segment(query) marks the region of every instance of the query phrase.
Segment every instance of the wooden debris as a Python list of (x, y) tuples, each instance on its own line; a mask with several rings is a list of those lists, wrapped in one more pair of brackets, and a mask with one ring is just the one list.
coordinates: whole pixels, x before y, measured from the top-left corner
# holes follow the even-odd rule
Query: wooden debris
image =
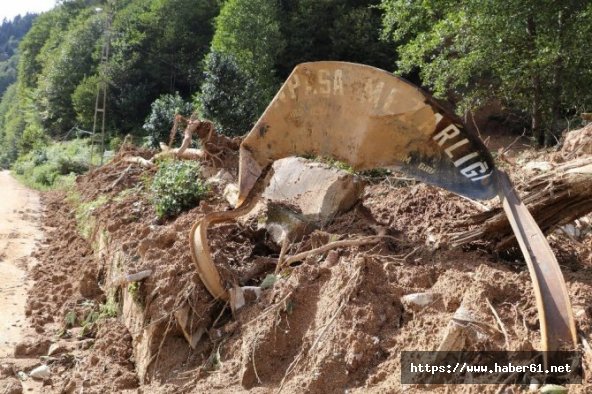
[[(574, 221), (592, 211), (592, 156), (571, 161), (558, 166), (554, 169), (538, 176), (533, 177), (522, 188), (526, 194), (522, 199), (544, 233), (548, 233), (558, 227)], [(517, 244), (508, 219), (500, 206), (487, 212), (482, 212), (457, 225), (468, 226), (473, 228), (455, 235), (450, 240), (451, 246), (456, 247), (477, 240), (487, 240), (496, 241), (496, 250), (506, 250)]]

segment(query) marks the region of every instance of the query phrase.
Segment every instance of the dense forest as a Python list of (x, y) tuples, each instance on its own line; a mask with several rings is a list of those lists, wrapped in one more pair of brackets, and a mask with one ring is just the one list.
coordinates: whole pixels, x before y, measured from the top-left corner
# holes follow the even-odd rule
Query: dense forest
[[(172, 114), (197, 112), (200, 116), (213, 120), (223, 133), (241, 135), (249, 130), (290, 70), (299, 62), (319, 60), (345, 60), (377, 66), (403, 76), (455, 104), (460, 115), (476, 110), (496, 100), (519, 127), (529, 130), (540, 144), (553, 145), (572, 119), (592, 106), (592, 24), (592, 4), (588, 1), (491, 1), (323, 0), (63, 0), (52, 10), (38, 16), (18, 47), (17, 80), (5, 91), (0, 104), (0, 165), (9, 166), (19, 156), (39, 149), (52, 141), (75, 137), (73, 130), (91, 131), (98, 84), (102, 81), (108, 84), (107, 126), (110, 140), (129, 133), (152, 144), (167, 137)], [(16, 32), (6, 39), (0, 34), (0, 51), (4, 57), (13, 53)], [(24, 31), (34, 16), (27, 16), (9, 23), (14, 31)], [(106, 62), (101, 62), (101, 51), (108, 40), (110, 55)]]
[(27, 14), (24, 16), (17, 15), (13, 20), (4, 20), (0, 26), (0, 97), (6, 91), (7, 87), (16, 81), (18, 58), (17, 50), (19, 42), (30, 29), (36, 14)]

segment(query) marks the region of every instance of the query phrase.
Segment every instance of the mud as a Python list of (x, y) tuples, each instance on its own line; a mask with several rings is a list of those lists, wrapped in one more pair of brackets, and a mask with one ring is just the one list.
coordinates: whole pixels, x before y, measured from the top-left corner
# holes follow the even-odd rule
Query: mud
[[(44, 225), (53, 227), (36, 257), (43, 263), (31, 272), (36, 285), (27, 302), (28, 320), (39, 336), (33, 343), (21, 345), (24, 354), (45, 355), (50, 345), (58, 343), (63, 349), (48, 362), (53, 371), (43, 393), (83, 392), (206, 393), (271, 392), (349, 393), (452, 392), (445, 386), (420, 387), (400, 384), (400, 352), (404, 350), (435, 350), (443, 343), (449, 321), (460, 306), (467, 307), (479, 322), (463, 329), (464, 350), (528, 350), (539, 347), (540, 336), (537, 313), (528, 271), (521, 260), (505, 260), (489, 251), (486, 241), (474, 243), (461, 250), (447, 250), (447, 241), (456, 226), (484, 207), (436, 188), (391, 177), (375, 181), (367, 187), (360, 205), (288, 247), (291, 255), (334, 239), (379, 234), (389, 236), (376, 245), (345, 248), (314, 256), (275, 273), (279, 250), (262, 230), (257, 230), (257, 218), (242, 224), (224, 224), (209, 231), (215, 258), (228, 285), (259, 285), (271, 274), (277, 274), (259, 298), (233, 315), (226, 304), (214, 301), (199, 280), (189, 254), (188, 235), (192, 224), (208, 212), (230, 208), (216, 192), (179, 217), (157, 222), (145, 183), (152, 173), (135, 165), (114, 188), (110, 187), (129, 165), (116, 157), (114, 162), (77, 179), (77, 193), (85, 204), (105, 195), (107, 202), (93, 210), (93, 231), (88, 239), (81, 238), (75, 210), (63, 194), (46, 194)], [(575, 240), (555, 232), (549, 239), (563, 268), (580, 334), (592, 342), (592, 260), (592, 233)], [(144, 375), (138, 374), (137, 348), (142, 337), (127, 324), (121, 309), (128, 295), (144, 316), (140, 327), (153, 333), (149, 348), (153, 356)], [(129, 274), (150, 268), (152, 275), (134, 286), (111, 286), (110, 262), (116, 250), (122, 253), (121, 269)], [(188, 344), (174, 314), (178, 311), (188, 311), (189, 327), (205, 332), (194, 349)], [(417, 292), (433, 292), (439, 301), (424, 308), (405, 308), (400, 297)], [(570, 387), (570, 393), (592, 390), (589, 365), (585, 365), (585, 385)], [(464, 386), (463, 393), (497, 392), (501, 386)], [(115, 305), (114, 318), (105, 313), (106, 305)], [(528, 387), (510, 386), (511, 392), (524, 392)], [(92, 324), (85, 323), (93, 313), (100, 315)], [(109, 240), (102, 250), (98, 239)], [(499, 314), (502, 328), (493, 311)]]

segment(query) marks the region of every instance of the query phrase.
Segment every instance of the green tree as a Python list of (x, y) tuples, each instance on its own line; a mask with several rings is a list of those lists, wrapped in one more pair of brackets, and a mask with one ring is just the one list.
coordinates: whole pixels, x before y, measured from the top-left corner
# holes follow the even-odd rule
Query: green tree
[(278, 60), (278, 69), (281, 77), (285, 78), (297, 64), (308, 61), (329, 60), (336, 60), (362, 63), (385, 69), (392, 69), (394, 65), (395, 49), (390, 43), (385, 42), (380, 39), (380, 31), (381, 13), (378, 7), (380, 0), (292, 0), (281, 2), (281, 30), (287, 41), (285, 49), (281, 54)]
[(76, 114), (76, 120), (78, 124), (82, 129), (89, 130), (91, 129), (93, 125), (96, 100), (100, 78), (97, 74), (88, 77), (84, 77), (75, 89), (71, 97), (72, 107)]
[(398, 65), (400, 73), (419, 72), (423, 82), (431, 88), (437, 96), (458, 98), (461, 110), (479, 107), (493, 98), (501, 100), (507, 105), (529, 116), (532, 131), (539, 144), (554, 144), (556, 132), (563, 128), (561, 120), (577, 111), (592, 106), (592, 93), (588, 87), (592, 81), (592, 69), (588, 66), (592, 60), (592, 28), (588, 22), (592, 14), (592, 5), (589, 1), (513, 0), (508, 1), (492, 0), (485, 1), (467, 0), (460, 2), (441, 0), (414, 2), (403, 0), (382, 0), (384, 35), (397, 44), (400, 58)]
[(139, 128), (150, 111), (150, 104), (161, 94), (179, 92), (182, 97), (188, 98), (198, 90), (203, 72), (201, 61), (208, 51), (214, 30), (213, 21), (219, 10), (218, 0), (205, 0), (197, 2), (193, 0), (129, 0), (118, 5), (113, 22), (112, 56), (107, 69), (107, 77), (112, 83), (111, 95), (113, 104), (112, 111), (116, 119), (116, 126), (124, 131), (132, 131)]
[(37, 15), (35, 14), (27, 14), (23, 17), (18, 15), (11, 21), (4, 20), (0, 26), (0, 96), (4, 93), (8, 86), (16, 81), (18, 61), (17, 47), (22, 38), (30, 28), (33, 21)]
[[(219, 15), (216, 19), (216, 28), (212, 43), (212, 50), (221, 54), (233, 57), (241, 72), (249, 76), (253, 81), (255, 90), (262, 93), (252, 98), (257, 107), (258, 116), (265, 108), (279, 87), (280, 81), (276, 75), (275, 66), (279, 55), (285, 47), (285, 42), (280, 29), (280, 21), (278, 2), (274, 0), (228, 0), (224, 5)], [(210, 74), (214, 70), (208, 70)], [(256, 119), (248, 119), (253, 122)]]
[(87, 2), (91, 5), (98, 2), (79, 0), (68, 1), (53, 9), (40, 15), (33, 23), (31, 28), (19, 45), (19, 51), (20, 57), (19, 62), (18, 73), (19, 89), (29, 89), (37, 86), (37, 79), (41, 75), (44, 64), (50, 60), (53, 50), (61, 44), (69, 24), (79, 13), (83, 9), (87, 6)]
[(7, 89), (3, 95), (0, 104), (0, 168), (8, 168), (11, 162), (15, 160), (18, 154), (17, 143), (15, 136), (15, 127), (9, 124), (11, 118), (15, 118), (15, 114), (11, 113), (17, 108), (14, 104), (17, 98), (17, 88), (16, 84), (12, 84)]
[[(68, 36), (69, 28), (79, 26), (78, 17), (83, 10), (91, 11), (99, 1), (87, 0), (72, 0), (65, 2), (61, 2), (59, 6), (35, 19), (31, 28), (20, 43), (16, 87), (12, 88), (10, 94), (4, 94), (2, 102), (3, 109), (1, 118), (3, 139), (0, 149), (0, 154), (3, 158), (4, 163), (11, 163), (20, 155), (47, 143), (47, 136), (42, 117), (43, 102), (51, 91), (47, 92), (42, 89), (52, 85), (45, 85), (40, 89), (39, 82), (46, 83), (49, 69), (63, 53), (58, 52), (58, 48), (71, 48), (64, 54), (74, 56), (68, 61), (61, 60), (67, 67), (75, 67), (78, 60), (77, 56), (80, 52), (72, 48), (73, 38)], [(64, 73), (64, 78), (61, 82), (66, 86), (73, 84), (71, 79), (78, 78), (75, 68), (68, 68), (73, 74)], [(57, 91), (62, 88), (58, 87), (53, 91)]]
[(104, 15), (98, 14), (91, 9), (83, 12), (71, 22), (66, 34), (62, 38), (61, 44), (51, 51), (43, 67), (42, 73), (38, 81), (37, 103), (42, 115), (43, 124), (48, 132), (54, 136), (66, 133), (76, 122), (76, 115), (72, 102), (72, 96), (80, 82), (88, 75), (94, 74), (98, 63), (92, 56), (97, 50), (97, 45), (102, 34), (104, 21)]
[(264, 103), (267, 98), (266, 93), (258, 89), (256, 84), (250, 75), (240, 68), (234, 57), (229, 54), (223, 54), (213, 51), (208, 56), (206, 60), (206, 70), (201, 92), (197, 97), (196, 105), (202, 116), (211, 120), (216, 124), (217, 130), (227, 135), (243, 135), (249, 131), (260, 114), (260, 109), (256, 103)]
[(0, 96), (5, 92), (8, 87), (16, 81), (18, 61), (18, 56), (19, 55), (15, 54), (5, 61), (0, 61)]

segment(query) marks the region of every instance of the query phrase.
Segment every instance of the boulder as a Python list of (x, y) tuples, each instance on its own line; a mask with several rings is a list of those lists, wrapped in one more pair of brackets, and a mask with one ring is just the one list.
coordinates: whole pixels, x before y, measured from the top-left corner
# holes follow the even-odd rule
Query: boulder
[(363, 184), (354, 175), (347, 172), (327, 165), (296, 157), (291, 157), (276, 161), (273, 165), (274, 173), (269, 185), (263, 193), (263, 197), (274, 203), (287, 204), (297, 207), (306, 220), (311, 221), (326, 222), (337, 214), (346, 211), (356, 203), (363, 189)]
[(326, 223), (336, 216), (350, 209), (359, 199), (363, 190), (363, 183), (351, 173), (316, 162), (301, 158), (291, 157), (276, 161), (273, 165), (273, 175), (263, 195), (267, 202), (267, 217), (265, 225), (275, 243), (280, 243), (286, 238), (291, 239), (301, 236)]

